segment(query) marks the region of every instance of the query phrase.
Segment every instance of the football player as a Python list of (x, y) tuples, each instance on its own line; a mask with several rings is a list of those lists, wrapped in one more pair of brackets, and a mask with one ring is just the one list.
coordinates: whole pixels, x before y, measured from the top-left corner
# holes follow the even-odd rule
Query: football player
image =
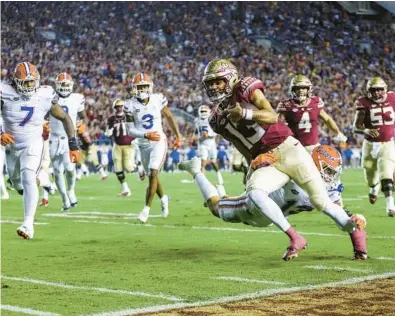
[(369, 200), (372, 205), (376, 202), (378, 193), (381, 185), (381, 190), (384, 194), (386, 201), (386, 214), (391, 217), (395, 217), (395, 210), (393, 194), (394, 188), (394, 183), (393, 176), (395, 168), (395, 147), (394, 143), (395, 135), (394, 131), (395, 125), (395, 93), (391, 91), (387, 91), (387, 85), (383, 79), (379, 77), (369, 79), (366, 85), (366, 96), (358, 98), (355, 103), (356, 111), (353, 129), (355, 133), (363, 134), (365, 137), (362, 147), (362, 165), (364, 169), (365, 180), (370, 188), (369, 193)]
[(168, 102), (165, 96), (160, 93), (153, 93), (153, 82), (147, 74), (143, 73), (139, 73), (133, 78), (132, 85), (135, 96), (125, 101), (125, 111), (128, 130), (129, 135), (138, 139), (138, 143), (141, 153), (141, 159), (145, 170), (149, 175), (149, 184), (147, 189), (145, 205), (138, 218), (143, 224), (148, 220), (151, 204), (156, 192), (161, 201), (162, 216), (166, 218), (169, 212), (168, 207), (169, 196), (164, 195), (162, 186), (159, 180), (159, 172), (165, 161), (167, 150), (167, 140), (162, 125), (162, 115), (166, 118), (176, 138), (173, 147), (178, 149), (181, 145), (181, 138), (176, 121), (172, 115), (170, 110), (167, 106)]
[[(69, 211), (71, 207), (76, 207), (78, 203), (75, 193), (76, 171), (76, 165), (69, 160), (69, 150), (66, 145), (67, 138), (65, 130), (61, 122), (51, 115), (50, 118), (50, 135), (49, 139), (50, 155), (56, 185), (62, 198), (62, 211)], [(85, 112), (85, 99), (83, 95), (79, 93), (73, 93), (74, 82), (71, 76), (67, 73), (59, 73), (55, 80), (55, 90), (59, 97), (59, 104), (67, 114), (68, 113), (73, 122), (74, 129), (77, 130), (77, 119), (85, 121), (87, 120)], [(64, 173), (66, 174), (67, 190), (66, 187)]]
[(199, 117), (195, 119), (195, 132), (198, 136), (198, 154), (201, 159), (202, 163), (202, 171), (204, 172), (205, 168), (210, 162), (216, 172), (217, 178), (217, 185), (219, 190), (223, 189), (223, 180), (217, 161), (217, 145), (215, 139), (217, 134), (213, 131), (208, 122), (208, 119), (211, 113), (209, 106), (205, 105), (201, 105), (198, 110), (198, 115)]
[(78, 147), (73, 122), (67, 112), (58, 104), (59, 97), (51, 86), (40, 86), (40, 75), (35, 66), (29, 62), (22, 62), (17, 65), (13, 73), (12, 84), (1, 83), (1, 113), (3, 120), (3, 130), (1, 134), (1, 145), (6, 147), (6, 154), (7, 166), (12, 184), (17, 191), (23, 195), (24, 207), (24, 222), (17, 230), (17, 234), (25, 239), (32, 239), (34, 234), (33, 224), (39, 197), (37, 184), (44, 186), (49, 185), (49, 177), (44, 173), (38, 173), (42, 157), (43, 147), (43, 141), (42, 134), (46, 116), (48, 112), (55, 118), (62, 122), (65, 132), (65, 139), (69, 149), (70, 161), (76, 163), (82, 158)]
[[(131, 142), (135, 139), (127, 134), (126, 125), (126, 117), (124, 111), (124, 100), (116, 99), (113, 103), (113, 109), (116, 113), (108, 118), (107, 127), (105, 134), (108, 138), (112, 136), (114, 140), (114, 144), (112, 152), (115, 172), (118, 179), (122, 187), (122, 191), (118, 196), (130, 196), (131, 192), (125, 178), (125, 171), (129, 173), (134, 172), (136, 167), (135, 162), (135, 147)], [(145, 173), (140, 163), (140, 179), (144, 179)]]
[(286, 260), (296, 256), (307, 244), (306, 240), (295, 231), (285, 218), (277, 204), (270, 198), (269, 194), (285, 185), (290, 180), (294, 180), (308, 195), (315, 208), (331, 217), (342, 230), (352, 232), (356, 224), (339, 205), (333, 203), (330, 199), (326, 190), (325, 184), (310, 155), (298, 140), (294, 138), (291, 130), (281, 121), (264, 94), (264, 85), (258, 78), (246, 77), (239, 79), (236, 67), (227, 60), (222, 59), (211, 61), (205, 68), (203, 79), (203, 84), (211, 101), (218, 104), (209, 119), (210, 124), (214, 131), (233, 143), (250, 163), (253, 159), (257, 165), (264, 166), (259, 172), (254, 172), (248, 180), (250, 189), (259, 190), (260, 194), (256, 192), (263, 206), (263, 213), (284, 232), (290, 237), (290, 246), (285, 256)]
[(281, 101), (278, 106), (279, 119), (285, 121), (294, 134), (294, 137), (299, 140), (310, 154), (314, 148), (319, 145), (319, 120), (322, 120), (331, 131), (337, 135), (332, 139), (336, 142), (347, 142), (347, 137), (341, 133), (335, 121), (325, 112), (323, 100), (319, 97), (313, 95), (313, 87), (311, 82), (305, 75), (298, 75), (293, 77), (290, 84), (289, 91), (291, 98)]
[[(200, 171), (198, 168), (199, 164), (199, 159), (195, 158), (191, 160), (182, 162), (178, 168), (188, 171), (194, 178), (200, 189), (206, 204), (214, 216), (221, 218), (224, 222), (241, 223), (252, 226), (265, 227), (271, 225), (272, 221), (267, 216), (264, 210), (266, 206), (261, 190), (255, 189), (253, 184), (249, 181), (247, 184), (247, 191), (238, 197), (223, 197), (215, 191), (214, 187)], [(341, 155), (332, 147), (324, 145), (317, 147), (313, 152), (314, 162), (319, 169), (325, 181), (328, 185), (328, 192), (333, 203), (338, 203), (341, 199), (340, 192), (330, 191), (330, 188), (336, 185), (341, 171)], [(305, 192), (291, 180), (284, 187), (270, 193), (269, 196), (281, 210), (284, 216), (289, 216), (305, 211), (312, 211), (314, 208)], [(350, 220), (356, 222), (356, 227), (350, 233), (354, 254), (352, 259), (357, 260), (366, 260), (368, 257), (367, 253), (366, 234), (364, 230), (366, 224), (366, 220), (362, 215), (357, 214), (351, 216)], [(283, 257), (284, 261), (297, 257), (297, 253), (293, 256), (288, 256), (288, 248)], [(257, 164), (251, 172), (260, 174), (261, 170)], [(204, 182), (204, 187), (198, 184)], [(265, 181), (271, 181), (270, 178)]]

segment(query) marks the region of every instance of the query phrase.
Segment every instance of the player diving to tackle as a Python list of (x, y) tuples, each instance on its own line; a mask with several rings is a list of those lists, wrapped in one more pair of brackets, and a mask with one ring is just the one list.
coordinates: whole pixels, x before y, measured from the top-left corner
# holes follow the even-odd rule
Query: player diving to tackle
[[(184, 161), (180, 163), (179, 168), (188, 172), (194, 177), (204, 199), (212, 214), (226, 222), (237, 223), (242, 223), (253, 226), (264, 227), (271, 225), (272, 221), (267, 217), (263, 211), (265, 206), (262, 197), (262, 191), (253, 187), (251, 182), (247, 180), (247, 190), (241, 195), (237, 197), (221, 197), (214, 187), (199, 169), (200, 158), (195, 158), (188, 161)], [(340, 154), (332, 146), (322, 145), (315, 148), (312, 153), (313, 159), (323, 178), (327, 186), (328, 193), (332, 202), (339, 204), (341, 200), (341, 190), (337, 190), (342, 166)], [(307, 194), (298, 186), (292, 180), (282, 188), (270, 193), (269, 196), (281, 209), (285, 217), (305, 211), (311, 211), (315, 208), (311, 203)], [(366, 220), (363, 215), (358, 214), (350, 216), (358, 225), (350, 234), (354, 252), (352, 259), (361, 260), (367, 259), (366, 233), (364, 229), (366, 225)], [(262, 168), (254, 161), (250, 170), (250, 179), (254, 173), (261, 174)], [(287, 251), (282, 258), (285, 260), (289, 260), (298, 256), (297, 252), (294, 256), (287, 256)], [(366, 238), (355, 238), (351, 235), (362, 235)]]

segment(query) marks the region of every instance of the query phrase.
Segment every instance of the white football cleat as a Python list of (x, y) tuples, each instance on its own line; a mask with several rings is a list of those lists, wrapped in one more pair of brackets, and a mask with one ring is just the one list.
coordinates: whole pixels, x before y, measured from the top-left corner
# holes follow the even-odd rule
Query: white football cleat
[(162, 217), (167, 218), (169, 214), (168, 204), (169, 202), (169, 197), (166, 195), (164, 195), (161, 200), (162, 216)]
[(74, 191), (71, 190), (67, 192), (67, 194), (69, 198), (70, 202), (70, 206), (73, 207), (77, 207), (78, 203), (78, 200), (77, 199)]
[(201, 172), (201, 158), (200, 158), (195, 157), (190, 160), (188, 160), (184, 161), (179, 164), (179, 169), (182, 170), (189, 172), (193, 177), (198, 173)]
[(131, 191), (130, 190), (127, 190), (123, 191), (119, 194), (116, 196), (123, 196), (128, 197), (126, 196), (131, 196)]
[(33, 239), (34, 233), (34, 231), (33, 227), (30, 228), (25, 225), (21, 225), (21, 226), (17, 228), (17, 234), (24, 239)]
[(0, 198), (2, 200), (8, 200), (9, 198), (9, 193), (6, 191), (4, 191)]
[(142, 223), (146, 223), (149, 217), (149, 209), (145, 208), (142, 210), (143, 211), (139, 213), (138, 218)]

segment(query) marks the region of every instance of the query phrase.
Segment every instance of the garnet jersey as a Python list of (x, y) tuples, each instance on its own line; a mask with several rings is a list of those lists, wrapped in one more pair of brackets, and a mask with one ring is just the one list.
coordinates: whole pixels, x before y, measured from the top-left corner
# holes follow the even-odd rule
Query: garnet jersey
[[(63, 109), (70, 117), (73, 122), (74, 129), (76, 129), (76, 124), (78, 113), (84, 110), (85, 106), (85, 99), (83, 95), (79, 93), (72, 93), (67, 97), (59, 97), (58, 103)], [(57, 119), (50, 115), (50, 122), (51, 134), (57, 136), (67, 136), (65, 130), (61, 121)]]
[(372, 142), (386, 142), (390, 141), (394, 139), (395, 113), (395, 92), (389, 91), (386, 98), (382, 103), (376, 103), (366, 97), (361, 97), (355, 102), (356, 110), (365, 112), (365, 118), (364, 122), (365, 128), (372, 129), (378, 129), (379, 135), (377, 138), (372, 138), (365, 134), (365, 139)]
[[(215, 132), (234, 144), (236, 148), (240, 151), (247, 160), (253, 159), (260, 154), (267, 152), (284, 142), (287, 137), (292, 135), (292, 132), (284, 123), (280, 121), (272, 125), (260, 125), (253, 120), (241, 119), (237, 122), (232, 121), (229, 116), (224, 110), (217, 106), (213, 111), (209, 119), (210, 125)], [(251, 99), (254, 91), (258, 89), (264, 91), (264, 84), (258, 79), (250, 77), (245, 77), (239, 81), (235, 87), (232, 99), (229, 107), (233, 107), (237, 101), (242, 108), (257, 109), (252, 103)]]
[[(149, 96), (149, 102), (146, 104), (141, 103), (136, 97), (132, 98), (125, 101), (124, 110), (126, 115), (133, 117), (136, 129), (142, 132), (146, 133), (154, 131), (158, 132), (161, 136), (162, 140), (167, 139), (163, 131), (162, 122), (162, 109), (166, 107), (168, 103), (167, 99), (163, 94), (159, 93), (155, 93)], [(144, 143), (149, 144), (149, 140), (144, 138), (139, 138), (139, 145)]]
[(112, 135), (114, 138), (115, 143), (118, 145), (130, 145), (134, 138), (130, 136), (127, 134), (126, 123), (126, 116), (127, 115), (124, 114), (120, 115), (113, 115), (108, 118), (108, 129), (112, 129)]
[(23, 97), (16, 91), (12, 85), (1, 82), (0, 86), (2, 105), (3, 131), (14, 136), (15, 148), (22, 148), (42, 137), (43, 129), (43, 125), (46, 121), (45, 118), (50, 110), (53, 103), (57, 103), (58, 97), (53, 88), (49, 86), (41, 86), (34, 95), (28, 99)]
[(300, 141), (303, 146), (315, 145), (319, 143), (319, 116), (324, 104), (321, 98), (316, 96), (313, 96), (307, 100), (306, 104), (302, 105), (295, 102), (295, 100), (291, 99), (284, 100), (279, 103), (277, 112), (283, 114), (288, 125), (294, 134), (294, 137)]

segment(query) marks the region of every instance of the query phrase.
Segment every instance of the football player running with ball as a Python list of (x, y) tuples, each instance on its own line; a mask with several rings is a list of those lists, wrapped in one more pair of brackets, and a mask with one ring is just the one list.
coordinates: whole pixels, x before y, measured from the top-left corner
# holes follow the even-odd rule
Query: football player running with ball
[[(298, 140), (294, 138), (291, 130), (281, 121), (264, 94), (264, 85), (258, 78), (246, 77), (239, 79), (236, 67), (227, 60), (222, 59), (212, 61), (206, 67), (203, 78), (203, 84), (211, 101), (218, 104), (209, 119), (210, 124), (214, 131), (233, 143), (249, 162), (253, 161), (255, 165), (261, 166), (257, 172), (253, 172), (248, 180), (248, 193), (254, 201), (259, 201), (262, 212), (267, 217), (289, 237), (290, 244), (283, 259), (288, 260), (295, 256), (308, 245), (306, 240), (295, 231), (285, 218), (281, 210), (275, 202), (268, 195), (288, 183), (291, 179), (307, 193), (313, 206), (333, 219), (340, 228), (349, 233), (353, 232), (357, 224), (341, 207), (331, 201), (326, 190), (325, 184), (310, 155)], [(213, 193), (209, 188), (205, 189), (205, 198)], [(351, 238), (358, 238), (353, 242), (361, 242), (362, 235), (356, 235)]]

